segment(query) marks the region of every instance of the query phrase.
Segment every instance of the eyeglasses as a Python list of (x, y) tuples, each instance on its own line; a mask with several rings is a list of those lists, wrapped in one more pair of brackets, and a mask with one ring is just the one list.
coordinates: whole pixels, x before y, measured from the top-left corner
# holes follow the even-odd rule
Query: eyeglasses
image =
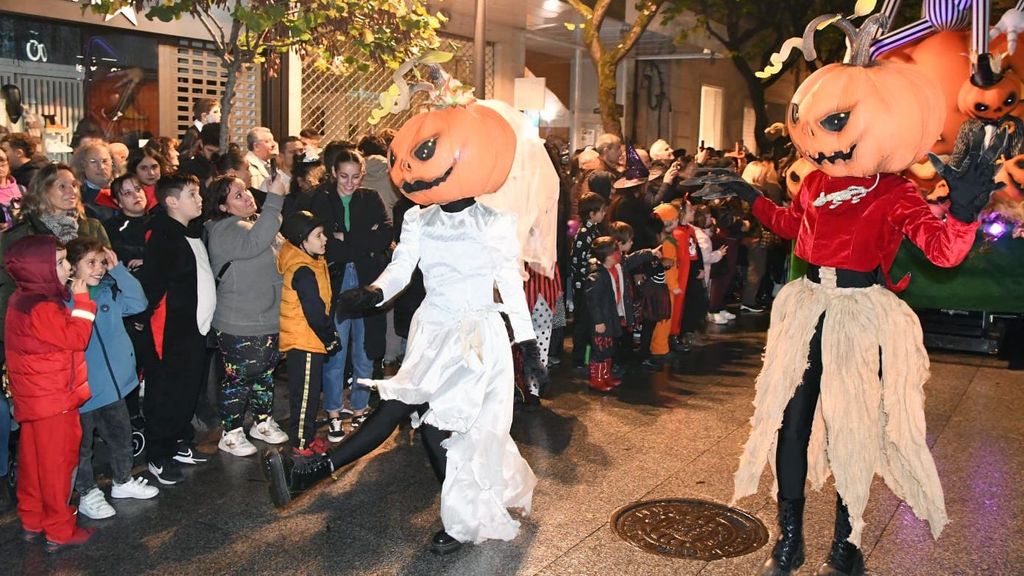
[(94, 167), (99, 166), (112, 166), (112, 159), (89, 159), (87, 162), (89, 165)]

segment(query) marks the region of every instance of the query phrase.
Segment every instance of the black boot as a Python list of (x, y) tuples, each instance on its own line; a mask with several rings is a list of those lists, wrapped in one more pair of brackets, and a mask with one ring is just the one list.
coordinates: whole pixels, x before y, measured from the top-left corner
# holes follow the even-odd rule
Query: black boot
[(434, 534), (431, 540), (431, 551), (436, 554), (443, 555), (453, 552), (461, 548), (462, 543), (449, 535), (443, 530), (443, 529)]
[(841, 497), (837, 495), (835, 529), (831, 549), (827, 561), (817, 571), (817, 576), (863, 576), (865, 572), (865, 564), (863, 554), (859, 548), (847, 540), (852, 531), (848, 510)]
[(294, 497), (311, 488), (322, 480), (331, 476), (334, 467), (327, 455), (317, 455), (310, 457), (297, 457), (271, 449), (264, 450), (263, 463), (271, 482), (270, 495), (275, 507), (282, 507), (289, 503)]
[(802, 532), (803, 514), (805, 498), (786, 500), (780, 499), (778, 503), (778, 521), (780, 533), (770, 556), (763, 565), (757, 576), (790, 576), (796, 573), (804, 561), (804, 544)]

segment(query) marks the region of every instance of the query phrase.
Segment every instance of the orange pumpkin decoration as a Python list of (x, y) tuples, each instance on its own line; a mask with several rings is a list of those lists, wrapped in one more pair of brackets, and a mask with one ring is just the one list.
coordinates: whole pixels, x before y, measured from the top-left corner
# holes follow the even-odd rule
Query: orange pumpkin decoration
[(883, 61), (871, 64), (830, 64), (811, 74), (799, 87), (792, 99), (787, 117), (787, 124), (792, 141), (800, 153), (824, 173), (834, 177), (866, 177), (881, 173), (898, 173), (917, 161), (934, 145), (942, 130), (944, 101), (938, 85), (916, 67), (898, 62)]
[(940, 139), (936, 142), (931, 151), (937, 155), (952, 154), (958, 132), (966, 117), (957, 107), (957, 96), (964, 81), (970, 74), (970, 64), (966, 55), (970, 50), (970, 30), (966, 31), (944, 31), (938, 32), (910, 45), (903, 46), (883, 55), (880, 59), (900, 61), (915, 66), (939, 84), (944, 97), (945, 120)]
[(970, 78), (964, 81), (959, 91), (957, 99), (958, 108), (965, 114), (980, 120), (997, 120), (1006, 116), (1013, 112), (1019, 103), (1024, 87), (1019, 77), (1011, 70), (1005, 70), (1002, 78), (995, 85), (988, 87), (980, 87), (975, 85)]
[(474, 197), (495, 192), (505, 181), (511, 169), (515, 155), (516, 137), (514, 130), (502, 116), (492, 109), (474, 102), (464, 106), (453, 106), (425, 111), (411, 118), (398, 131), (391, 144), (389, 154), (389, 174), (394, 185), (407, 197), (418, 204), (445, 203), (464, 198)]

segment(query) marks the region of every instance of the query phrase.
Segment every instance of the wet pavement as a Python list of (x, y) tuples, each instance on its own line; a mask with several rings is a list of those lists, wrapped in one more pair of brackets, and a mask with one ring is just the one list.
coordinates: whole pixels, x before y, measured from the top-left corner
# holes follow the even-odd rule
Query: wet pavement
[[(0, 574), (213, 574), (608, 575), (752, 575), (769, 550), (768, 546), (746, 556), (710, 562), (668, 558), (640, 551), (620, 539), (608, 525), (612, 512), (633, 501), (662, 498), (698, 498), (727, 503), (732, 492), (732, 475), (748, 432), (754, 379), (759, 368), (767, 318), (763, 315), (713, 329), (705, 344), (659, 374), (632, 367), (621, 388), (609, 395), (593, 394), (566, 363), (552, 370), (553, 391), (540, 411), (517, 413), (513, 434), (539, 479), (531, 513), (516, 540), (468, 546), (450, 556), (436, 557), (426, 549), (429, 538), (438, 528), (439, 487), (418, 442), (397, 434), (371, 456), (343, 471), (338, 478), (280, 511), (272, 508), (256, 457), (240, 458), (218, 453), (212, 440), (199, 446), (212, 457), (208, 463), (186, 470), (187, 482), (163, 490), (151, 501), (112, 501), (118, 515), (105, 521), (80, 521), (99, 530), (88, 546), (48, 556), (40, 545), (21, 542), (15, 513), (0, 517)], [(877, 480), (868, 509), (863, 544), (869, 570), (875, 575), (1024, 575), (1024, 500), (1019, 478), (1024, 477), (1024, 395), (1024, 373), (1003, 370), (1004, 363), (990, 357), (933, 352), (927, 403), (928, 436), (943, 483), (951, 522), (939, 540)], [(807, 562), (800, 574), (812, 574), (827, 552), (833, 519), (834, 489), (808, 493), (806, 518)], [(766, 472), (758, 494), (739, 505), (762, 520), (776, 538), (770, 477)], [(275, 409), (282, 420), (288, 409), (279, 393)]]

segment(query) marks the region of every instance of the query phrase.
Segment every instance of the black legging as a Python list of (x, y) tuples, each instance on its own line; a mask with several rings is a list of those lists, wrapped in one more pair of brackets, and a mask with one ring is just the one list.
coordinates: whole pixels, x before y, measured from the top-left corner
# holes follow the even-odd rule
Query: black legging
[(780, 500), (803, 498), (807, 472), (807, 451), (816, 407), (820, 391), (820, 382), (823, 370), (821, 344), (824, 314), (819, 319), (810, 342), (807, 367), (801, 384), (797, 386), (793, 396), (785, 408), (782, 425), (779, 431), (776, 454), (776, 465), (778, 484), (778, 496)]
[[(429, 404), (411, 405), (395, 400), (382, 400), (377, 407), (360, 427), (343, 441), (338, 448), (329, 453), (335, 470), (355, 461), (374, 450), (390, 437), (400, 423), (414, 412), (425, 414)], [(428, 424), (422, 423), (419, 429), (430, 463), (438, 480), (444, 482), (446, 466), (446, 451), (440, 444), (450, 436), (450, 432), (441, 430)]]

